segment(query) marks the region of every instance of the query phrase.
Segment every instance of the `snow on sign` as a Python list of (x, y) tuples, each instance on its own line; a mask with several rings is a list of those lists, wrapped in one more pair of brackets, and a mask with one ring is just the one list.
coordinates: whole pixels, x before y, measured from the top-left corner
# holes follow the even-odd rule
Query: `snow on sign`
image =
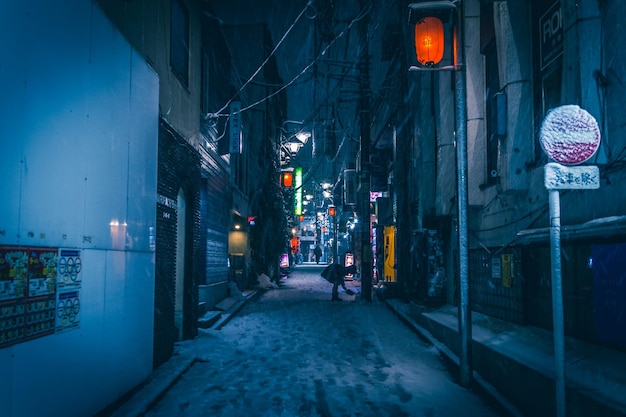
[(540, 131), (540, 139), (543, 150), (553, 161), (566, 165), (577, 165), (589, 160), (598, 150), (600, 142), (600, 133), (598, 125), (594, 117), (585, 110), (576, 105), (565, 105), (550, 110), (543, 121)]
[(598, 166), (564, 166), (557, 163), (549, 163), (545, 165), (545, 175), (544, 182), (546, 188), (555, 190), (562, 189), (598, 189), (600, 186), (600, 178)]

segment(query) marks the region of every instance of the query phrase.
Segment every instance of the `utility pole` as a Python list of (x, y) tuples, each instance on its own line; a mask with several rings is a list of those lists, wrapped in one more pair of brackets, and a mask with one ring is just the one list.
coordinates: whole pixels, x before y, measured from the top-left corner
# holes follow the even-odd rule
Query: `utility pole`
[(456, 122), (457, 182), (458, 229), (459, 251), (459, 324), (460, 346), (460, 384), (465, 387), (469, 387), (472, 377), (471, 357), (472, 331), (471, 311), (469, 297), (469, 244), (467, 212), (468, 194), (467, 176), (468, 172), (467, 149), (467, 120), (465, 54), (464, 49), (464, 12), (462, 2), (457, 7), (457, 30), (459, 42), (457, 53), (458, 62), (455, 63), (455, 100)]
[[(358, 23), (358, 34), (360, 55), (359, 60), (359, 91), (360, 95), (359, 104), (360, 132), (360, 167), (358, 200), (359, 204), (359, 219), (361, 266), (361, 297), (367, 301), (372, 301), (372, 251), (370, 239), (370, 189), (371, 185), (370, 172), (370, 127), (371, 121), (369, 97), (370, 91), (369, 57), (368, 38), (368, 29), (370, 13), (368, 11)], [(366, 0), (359, 0), (362, 15), (370, 2)]]

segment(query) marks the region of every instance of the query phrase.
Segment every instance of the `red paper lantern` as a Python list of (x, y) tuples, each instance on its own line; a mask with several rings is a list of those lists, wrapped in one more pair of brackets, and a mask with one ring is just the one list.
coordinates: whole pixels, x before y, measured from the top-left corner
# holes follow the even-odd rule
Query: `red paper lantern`
[(290, 172), (282, 172), (281, 175), (281, 186), (286, 187), (292, 187), (293, 185), (293, 174)]
[(442, 21), (435, 17), (425, 17), (418, 22), (415, 26), (415, 35), (414, 40), (417, 59), (422, 65), (430, 67), (436, 65), (442, 60), (444, 51), (444, 30)]

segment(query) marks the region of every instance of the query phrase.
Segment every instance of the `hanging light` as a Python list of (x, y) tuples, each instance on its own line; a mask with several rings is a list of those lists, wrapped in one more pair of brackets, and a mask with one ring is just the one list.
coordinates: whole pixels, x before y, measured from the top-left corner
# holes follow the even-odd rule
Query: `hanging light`
[(302, 145), (301, 143), (294, 141), (290, 142), (288, 142), (289, 149), (292, 154), (296, 154), (298, 152)]
[(417, 59), (421, 64), (428, 67), (432, 67), (436, 65), (442, 60), (444, 52), (444, 30), (442, 21), (435, 17), (425, 17), (415, 24), (415, 33), (414, 40)]
[(283, 187), (292, 187), (293, 185), (293, 173), (288, 171), (282, 171), (280, 179), (281, 179), (280, 184)]

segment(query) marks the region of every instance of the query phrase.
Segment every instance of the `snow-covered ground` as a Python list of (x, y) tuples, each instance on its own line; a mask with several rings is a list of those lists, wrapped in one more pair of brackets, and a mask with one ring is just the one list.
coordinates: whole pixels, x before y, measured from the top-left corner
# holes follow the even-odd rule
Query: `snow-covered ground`
[[(177, 355), (194, 355), (198, 360), (146, 415), (150, 417), (198, 416), (378, 416), (441, 416), (488, 417), (498, 415), (484, 400), (473, 392), (456, 384), (435, 349), (424, 342), (406, 326), (381, 302), (362, 302), (355, 296), (349, 296), (340, 289), (341, 302), (331, 302), (331, 285), (320, 276), (322, 266), (298, 265), (280, 288), (270, 289), (258, 301), (250, 302), (221, 330), (202, 330), (196, 339), (181, 343), (177, 349)], [(347, 287), (359, 292), (359, 281), (348, 281)]]

